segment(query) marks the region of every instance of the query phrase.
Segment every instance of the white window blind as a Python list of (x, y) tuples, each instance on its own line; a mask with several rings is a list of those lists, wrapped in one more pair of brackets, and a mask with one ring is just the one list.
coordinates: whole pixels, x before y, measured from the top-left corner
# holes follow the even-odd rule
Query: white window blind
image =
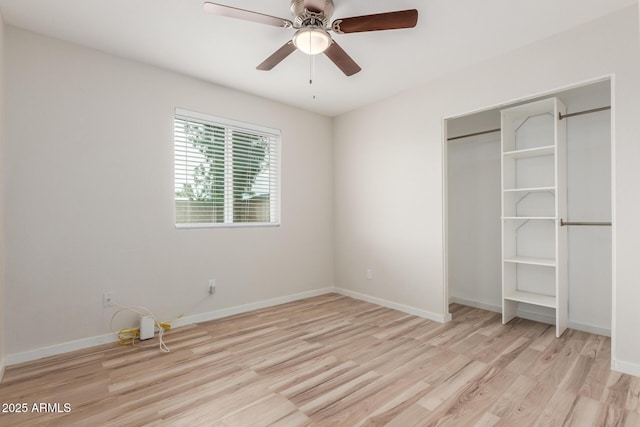
[(175, 175), (175, 217), (177, 226), (188, 227), (227, 225), (270, 225), (279, 223), (279, 151), (280, 135), (279, 131), (180, 109), (176, 109), (174, 124), (175, 155), (174, 159)]

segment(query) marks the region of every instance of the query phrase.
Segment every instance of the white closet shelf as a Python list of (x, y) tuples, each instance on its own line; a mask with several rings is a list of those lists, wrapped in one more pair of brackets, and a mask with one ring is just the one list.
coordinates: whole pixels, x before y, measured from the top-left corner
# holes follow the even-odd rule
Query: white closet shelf
[(520, 158), (535, 157), (542, 156), (551, 155), (555, 153), (555, 148), (554, 144), (549, 146), (545, 146), (521, 150), (507, 151), (502, 154), (506, 157), (509, 157), (517, 159)]
[(554, 258), (541, 258), (531, 257), (514, 256), (510, 257), (506, 257), (503, 262), (522, 264), (537, 265), (541, 266), (554, 267), (556, 266), (556, 262)]
[(552, 296), (520, 291), (514, 291), (510, 293), (504, 295), (504, 299), (512, 301), (525, 303), (552, 308), (556, 308), (556, 300), (555, 296)]
[[(566, 217), (566, 125), (558, 118), (567, 111), (561, 101), (555, 97), (517, 106), (501, 111), (502, 238), (502, 323), (506, 324), (518, 315), (518, 303), (525, 303), (541, 307), (553, 308), (555, 312), (556, 337), (560, 337), (567, 326), (568, 314), (566, 272), (566, 227), (560, 227), (560, 218)], [(539, 254), (545, 257), (524, 257), (517, 254)], [(547, 248), (546, 252), (539, 252), (541, 247)], [(518, 231), (526, 225), (525, 233)], [(556, 249), (551, 256), (552, 245)]]
[(553, 187), (542, 187), (522, 188), (518, 188), (504, 189), (505, 194), (506, 193), (530, 193), (555, 191), (556, 187), (551, 186)]

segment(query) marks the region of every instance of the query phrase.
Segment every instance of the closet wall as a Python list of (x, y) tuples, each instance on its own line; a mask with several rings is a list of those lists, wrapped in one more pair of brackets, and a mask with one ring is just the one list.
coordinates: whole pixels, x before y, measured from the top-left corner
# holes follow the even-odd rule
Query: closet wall
[[(501, 216), (500, 135), (499, 131), (487, 134), (453, 140), (447, 143), (448, 231), (449, 296), (457, 302), (495, 311), (501, 311)], [(448, 133), (449, 137), (477, 132), (501, 127), (499, 109), (459, 119), (448, 121)]]
[[(497, 311), (501, 310), (500, 151), (500, 132), (450, 140), (447, 144), (447, 223), (448, 277), (450, 301)], [(567, 127), (567, 167), (568, 217), (569, 221), (611, 221), (611, 131), (610, 110), (565, 119)], [(582, 330), (609, 335), (611, 328), (611, 276), (612, 272), (611, 227), (589, 227), (569, 226), (568, 231), (569, 308), (569, 327)], [(610, 82), (605, 81), (554, 94), (566, 104), (568, 113), (611, 105)], [(448, 138), (500, 127), (500, 109), (496, 109), (446, 121)], [(553, 323), (553, 313), (541, 308), (520, 304), (518, 316)]]

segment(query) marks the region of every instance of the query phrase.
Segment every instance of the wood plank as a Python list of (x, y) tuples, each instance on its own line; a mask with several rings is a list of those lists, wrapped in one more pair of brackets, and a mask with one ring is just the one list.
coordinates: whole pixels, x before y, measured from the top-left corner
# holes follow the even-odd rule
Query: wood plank
[(511, 385), (518, 376), (514, 373), (494, 367), (488, 369), (483, 371), (483, 374), (473, 380), (465, 387), (453, 394), (427, 421), (436, 421), (441, 425), (450, 425), (459, 427), (474, 426), (479, 423), (497, 418), (486, 416), (487, 412), (499, 397), (501, 392)]

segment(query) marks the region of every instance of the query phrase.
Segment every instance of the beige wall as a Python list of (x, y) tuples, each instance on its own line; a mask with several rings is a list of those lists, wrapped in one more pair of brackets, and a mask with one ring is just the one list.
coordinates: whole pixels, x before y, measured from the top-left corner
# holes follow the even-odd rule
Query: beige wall
[(5, 127), (4, 118), (4, 72), (5, 68), (4, 63), (4, 24), (2, 15), (0, 12), (0, 381), (4, 372), (5, 362), (5, 316), (6, 304), (4, 288), (5, 286), (5, 266), (4, 262), (5, 254), (5, 223), (4, 219), (5, 205), (4, 201), (5, 163), (4, 153), (5, 149), (4, 144)]
[[(102, 309), (102, 292), (113, 291), (117, 303), (145, 305), (161, 319), (171, 319), (179, 314), (194, 315), (332, 286), (332, 165), (331, 122), (329, 118), (235, 91), (41, 36), (8, 26), (6, 31), (7, 87), (7, 199), (7, 289), (7, 353), (13, 354), (107, 333), (113, 309)], [(173, 199), (173, 108), (178, 107), (282, 130), (282, 188), (281, 227), (175, 230)], [(209, 278), (217, 279), (217, 293), (211, 298), (207, 293)]]
[[(334, 200), (335, 242), (334, 261), (336, 286), (419, 309), (443, 317), (447, 311), (443, 269), (443, 168), (442, 164), (443, 118), (454, 116), (549, 92), (607, 75), (614, 74), (614, 95), (613, 126), (615, 134), (614, 179), (614, 233), (613, 345), (614, 367), (640, 375), (640, 342), (637, 338), (637, 327), (640, 323), (640, 288), (637, 284), (640, 268), (637, 258), (637, 243), (640, 238), (640, 200), (637, 196), (637, 184), (640, 180), (638, 164), (640, 157), (640, 52), (638, 36), (638, 12), (635, 6), (559, 35), (440, 79), (391, 98), (338, 117), (334, 122)], [(374, 271), (374, 280), (367, 280), (364, 273), (368, 267)]]

